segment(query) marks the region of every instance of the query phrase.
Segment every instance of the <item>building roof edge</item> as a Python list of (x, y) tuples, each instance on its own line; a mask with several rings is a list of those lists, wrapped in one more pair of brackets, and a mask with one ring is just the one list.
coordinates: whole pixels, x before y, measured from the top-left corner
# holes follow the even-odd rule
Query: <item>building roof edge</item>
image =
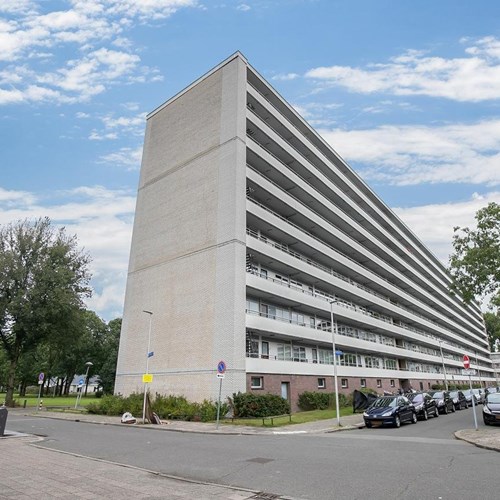
[(248, 61), (246, 57), (238, 50), (211, 69), (166, 101), (160, 105), (152, 111), (146, 115), (146, 121), (160, 111), (169, 104), (181, 96), (195, 86), (223, 67), (231, 62), (235, 59), (239, 58), (248, 66)]

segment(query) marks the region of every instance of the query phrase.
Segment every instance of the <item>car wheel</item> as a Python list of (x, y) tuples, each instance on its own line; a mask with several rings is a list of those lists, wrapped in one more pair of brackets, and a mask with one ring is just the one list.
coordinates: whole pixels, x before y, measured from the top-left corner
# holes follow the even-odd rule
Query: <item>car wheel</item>
[(395, 421), (395, 427), (398, 428), (401, 426), (401, 420), (399, 416), (397, 415), (396, 414)]
[(417, 417), (416, 413), (412, 413), (412, 418), (411, 422), (412, 424), (416, 424), (417, 422)]
[(487, 419), (483, 419), (483, 421), (485, 425), (489, 425), (489, 423), (485, 420)]
[(465, 409), (468, 409), (469, 407), (469, 405), (467, 401), (465, 403)]
[(426, 409), (424, 409), (423, 412), (423, 420), (426, 420), (427, 422), (428, 418), (428, 414)]
[(454, 405), (452, 405), (452, 412), (453, 414), (456, 410)]
[(437, 406), (435, 409), (434, 417), (439, 417), (439, 412)]
[(446, 416), (448, 413), (448, 408), (445, 404), (443, 412)]

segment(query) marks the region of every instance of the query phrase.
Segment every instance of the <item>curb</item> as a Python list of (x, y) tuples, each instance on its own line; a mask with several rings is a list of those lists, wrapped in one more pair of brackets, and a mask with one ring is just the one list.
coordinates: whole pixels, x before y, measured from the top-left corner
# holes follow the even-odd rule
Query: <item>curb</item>
[(500, 452), (500, 448), (485, 444), (476, 442), (475, 440), (461, 436), (458, 434), (462, 431), (457, 431), (453, 434), (457, 440), (461, 440), (468, 443), (480, 448), (492, 451)]

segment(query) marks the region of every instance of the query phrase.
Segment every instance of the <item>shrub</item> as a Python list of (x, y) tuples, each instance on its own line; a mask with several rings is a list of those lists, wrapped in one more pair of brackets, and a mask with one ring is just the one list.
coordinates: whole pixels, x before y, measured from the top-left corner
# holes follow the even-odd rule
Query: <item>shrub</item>
[[(313, 392), (306, 391), (300, 394), (298, 400), (298, 407), (305, 411), (314, 410), (324, 410), (330, 408), (335, 408), (335, 393)], [(352, 395), (346, 396), (345, 394), (339, 393), (339, 407), (347, 407), (352, 405)]]
[[(164, 396), (157, 393), (154, 400), (151, 403), (152, 411), (156, 413), (161, 419), (172, 418), (184, 420), (197, 420), (205, 422), (216, 419), (217, 411), (217, 403), (205, 399), (202, 403), (194, 403), (190, 402), (183, 396)], [(126, 412), (129, 412), (136, 416), (142, 415), (144, 394), (134, 393), (125, 398), (120, 395), (105, 395), (98, 401), (90, 403), (87, 407), (88, 413), (119, 416)], [(223, 417), (228, 412), (228, 405), (222, 402), (219, 416)]]
[(126, 412), (130, 412), (134, 415), (141, 415), (143, 406), (143, 394), (134, 393), (126, 398), (120, 395), (112, 395), (104, 396), (98, 401), (90, 403), (87, 407), (88, 413), (108, 415), (113, 416), (120, 415)]
[(242, 418), (251, 417), (262, 417), (286, 414), (290, 413), (290, 406), (288, 401), (277, 395), (269, 394), (264, 394), (242, 393), (233, 393), (233, 406), (234, 416)]

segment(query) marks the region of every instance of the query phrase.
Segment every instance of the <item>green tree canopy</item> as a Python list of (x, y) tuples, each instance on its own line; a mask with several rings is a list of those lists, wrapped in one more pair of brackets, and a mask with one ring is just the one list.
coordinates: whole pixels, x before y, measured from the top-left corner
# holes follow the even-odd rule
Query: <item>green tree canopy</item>
[(89, 256), (78, 248), (76, 237), (67, 235), (64, 229), (55, 229), (48, 218), (42, 218), (35, 221), (23, 220), (0, 227), (0, 340), (9, 364), (7, 380), (6, 405), (13, 405), (13, 394), (16, 368), (20, 358), (23, 354), (33, 351), (40, 343), (56, 332), (63, 336), (71, 334), (71, 327), (83, 307), (83, 299), (91, 295), (90, 283), (90, 274), (88, 270)]
[(500, 315), (498, 311), (496, 313), (490, 312), (485, 312), (484, 317), (485, 325), (492, 352), (498, 352), (500, 349)]
[(452, 289), (460, 293), (466, 303), (486, 295), (492, 295), (491, 304), (497, 307), (500, 306), (500, 204), (490, 203), (485, 207), (477, 211), (475, 218), (477, 225), (476, 229), (454, 227), (453, 246), (455, 251), (450, 258), (450, 271), (454, 281)]

